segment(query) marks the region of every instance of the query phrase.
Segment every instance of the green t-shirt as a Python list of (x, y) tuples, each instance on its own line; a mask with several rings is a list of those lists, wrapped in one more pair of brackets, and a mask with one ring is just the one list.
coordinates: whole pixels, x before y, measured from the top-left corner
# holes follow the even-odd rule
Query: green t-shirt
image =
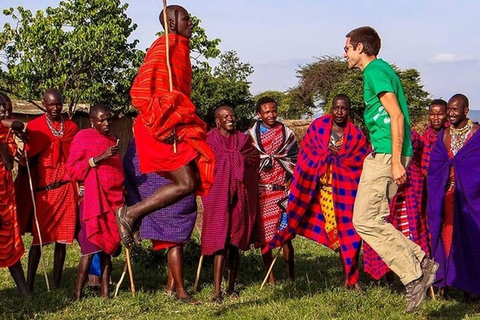
[(402, 151), (403, 156), (413, 156), (411, 141), (411, 127), (407, 104), (404, 92), (400, 81), (396, 73), (388, 63), (381, 59), (375, 59), (369, 63), (363, 71), (364, 85), (364, 98), (366, 106), (364, 114), (365, 122), (370, 134), (371, 143), (375, 152), (380, 153), (392, 154), (391, 121), (389, 115), (382, 105), (378, 95), (383, 92), (392, 92), (396, 95), (399, 105), (404, 116), (404, 137)]

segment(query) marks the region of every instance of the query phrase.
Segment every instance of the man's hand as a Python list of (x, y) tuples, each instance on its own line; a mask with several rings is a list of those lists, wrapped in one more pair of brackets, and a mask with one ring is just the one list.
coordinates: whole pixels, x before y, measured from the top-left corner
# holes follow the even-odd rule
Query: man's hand
[(106, 160), (118, 154), (119, 152), (119, 147), (117, 146), (113, 146), (109, 147), (98, 157), (94, 159), (95, 163), (98, 163), (99, 161)]
[(407, 179), (406, 170), (404, 166), (400, 163), (394, 164), (392, 162), (392, 175), (395, 182), (399, 186), (405, 183)]
[(331, 151), (332, 155), (336, 156), (338, 154), (339, 150), (339, 148), (332, 145), (330, 145), (329, 144), (328, 149)]
[(178, 141), (178, 138), (176, 134), (175, 135), (175, 131), (172, 130), (172, 131), (169, 136), (166, 137), (163, 141), (163, 142), (167, 144), (171, 144), (171, 145)]

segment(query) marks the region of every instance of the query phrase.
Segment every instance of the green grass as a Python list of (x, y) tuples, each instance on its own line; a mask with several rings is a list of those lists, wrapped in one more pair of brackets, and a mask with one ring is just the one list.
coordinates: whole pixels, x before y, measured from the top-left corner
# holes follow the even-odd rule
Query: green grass
[[(362, 284), (366, 293), (360, 295), (342, 288), (343, 273), (337, 257), (334, 253), (303, 238), (294, 239), (296, 254), (296, 281), (292, 283), (281, 281), (286, 276), (280, 258), (274, 269), (279, 283), (275, 286), (267, 286), (260, 292), (263, 271), (259, 250), (248, 251), (241, 259), (237, 289), (241, 292), (238, 300), (226, 298), (222, 305), (214, 305), (209, 302), (213, 288), (212, 283), (212, 258), (205, 257), (200, 284), (200, 292), (195, 297), (202, 301), (200, 305), (183, 304), (163, 293), (166, 277), (165, 252), (153, 253), (147, 245), (133, 254), (133, 264), (137, 294), (135, 298), (130, 295), (127, 277), (122, 286), (118, 298), (106, 300), (98, 296), (97, 292), (87, 289), (84, 300), (75, 303), (70, 300), (73, 291), (79, 254), (78, 245), (69, 246), (60, 290), (47, 292), (41, 268), (36, 277), (36, 296), (32, 301), (26, 301), (19, 297), (7, 269), (0, 269), (0, 318), (15, 319), (27, 318), (46, 319), (202, 319), (222, 318), (227, 319), (431, 319), (480, 319), (479, 311), (479, 303), (469, 304), (462, 302), (461, 293), (455, 293), (456, 300), (448, 301), (439, 299), (435, 301), (428, 300), (414, 314), (404, 315), (405, 302), (403, 287), (399, 284), (394, 287), (393, 294), (386, 287), (373, 284), (367, 276), (362, 274)], [(188, 287), (192, 286), (200, 252), (197, 234), (187, 247), (185, 256), (186, 282)], [(124, 256), (114, 259), (113, 282), (118, 280), (122, 269)], [(45, 250), (48, 271), (51, 279), (53, 246), (48, 246)], [(21, 262), (26, 269), (26, 254)], [(26, 236), (25, 241), (28, 247), (31, 238)]]

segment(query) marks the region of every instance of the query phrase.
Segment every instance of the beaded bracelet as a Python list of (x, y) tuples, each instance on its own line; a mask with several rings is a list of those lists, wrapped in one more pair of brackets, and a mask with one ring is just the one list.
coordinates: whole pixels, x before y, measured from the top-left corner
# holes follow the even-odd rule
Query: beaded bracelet
[(89, 164), (92, 168), (97, 166), (97, 165), (94, 160), (94, 157), (91, 157), (88, 161)]

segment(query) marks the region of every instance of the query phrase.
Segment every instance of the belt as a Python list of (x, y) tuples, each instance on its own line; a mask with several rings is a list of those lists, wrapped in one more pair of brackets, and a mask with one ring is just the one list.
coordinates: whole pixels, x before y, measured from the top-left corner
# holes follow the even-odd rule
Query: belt
[(261, 184), (257, 185), (261, 188), (264, 188), (268, 190), (269, 191), (283, 191), (287, 190), (287, 187), (283, 185), (273, 184)]
[(36, 192), (43, 191), (47, 191), (59, 188), (64, 185), (70, 182), (68, 181), (58, 181), (46, 186), (37, 188), (35, 190)]

